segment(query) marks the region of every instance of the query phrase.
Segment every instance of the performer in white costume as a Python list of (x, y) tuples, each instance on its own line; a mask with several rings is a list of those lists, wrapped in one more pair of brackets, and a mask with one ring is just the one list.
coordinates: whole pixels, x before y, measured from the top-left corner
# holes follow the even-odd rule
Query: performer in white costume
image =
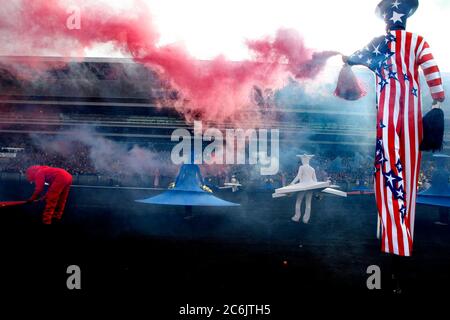
[(243, 187), (242, 186), (236, 176), (237, 175), (232, 175), (230, 182), (225, 182), (223, 187), (218, 187), (221, 189), (231, 189), (231, 190), (233, 193), (239, 191), (239, 187)]
[[(297, 183), (312, 183), (317, 182), (316, 174), (315, 169), (310, 166), (310, 161), (313, 155), (302, 155), (298, 157), (300, 157), (302, 164), (299, 168), (297, 176), (293, 180), (290, 185), (293, 185)], [(292, 221), (299, 222), (301, 215), (301, 206), (304, 198), (306, 197), (305, 208), (305, 212), (303, 216), (303, 221), (306, 225), (309, 221), (311, 212), (311, 206), (313, 191), (308, 191), (306, 192), (299, 192), (297, 195), (295, 210), (295, 214), (292, 218)]]
[(237, 192), (238, 190), (239, 181), (238, 180), (235, 175), (232, 175), (232, 179), (231, 177), (230, 183), (232, 184), (232, 192)]
[(289, 196), (293, 194), (297, 194), (295, 210), (295, 214), (291, 219), (296, 222), (299, 222), (301, 215), (301, 206), (304, 198), (306, 197), (305, 210), (303, 217), (303, 221), (306, 225), (309, 222), (311, 213), (311, 205), (312, 197), (314, 192), (319, 192), (334, 195), (334, 196), (347, 197), (347, 193), (336, 189), (340, 186), (332, 185), (330, 181), (317, 181), (315, 170), (309, 164), (313, 155), (303, 155), (298, 155), (303, 163), (299, 168), (298, 173), (294, 180), (288, 186), (276, 189), (272, 196), (274, 198), (279, 198)]

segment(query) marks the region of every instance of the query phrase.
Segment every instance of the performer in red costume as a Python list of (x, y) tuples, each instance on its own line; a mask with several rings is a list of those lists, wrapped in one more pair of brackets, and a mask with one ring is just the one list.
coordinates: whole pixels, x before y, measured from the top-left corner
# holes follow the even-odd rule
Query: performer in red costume
[(419, 66), (423, 71), (435, 103), (444, 101), (445, 96), (440, 73), (429, 46), (423, 37), (406, 31), (406, 21), (418, 8), (418, 0), (382, 0), (377, 8), (377, 14), (386, 21), (386, 35), (376, 38), (363, 49), (344, 59), (349, 65), (363, 65), (375, 72), (377, 80), (378, 113), (377, 120), (377, 136), (375, 170), (375, 191), (378, 211), (382, 224), (382, 251), (399, 256), (410, 256), (413, 249), (413, 239), (417, 186), (420, 167), (421, 153), (419, 148), (422, 137), (421, 88), (419, 75)]
[(66, 171), (62, 169), (45, 166), (32, 166), (27, 169), (26, 174), (27, 180), (35, 184), (35, 190), (28, 202), (36, 201), (44, 190), (45, 183), (49, 183), (49, 188), (47, 194), (43, 197), (46, 201), (46, 205), (43, 213), (42, 220), (44, 224), (50, 224), (54, 221), (60, 221), (62, 217), (72, 182), (72, 176)]

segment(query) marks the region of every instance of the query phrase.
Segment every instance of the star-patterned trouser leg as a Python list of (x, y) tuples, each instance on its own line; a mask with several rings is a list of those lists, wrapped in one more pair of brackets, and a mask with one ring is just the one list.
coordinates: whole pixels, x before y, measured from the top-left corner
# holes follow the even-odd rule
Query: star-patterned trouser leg
[(379, 98), (383, 101), (379, 105), (377, 120), (377, 135), (375, 165), (375, 191), (378, 213), (381, 221), (382, 233), (382, 252), (403, 256), (410, 256), (412, 252), (413, 236), (413, 225), (416, 201), (417, 184), (420, 166), (420, 156), (419, 143), (421, 139), (422, 130), (420, 102), (416, 95), (412, 93), (396, 102), (389, 93), (389, 90), (395, 90), (397, 83), (392, 81), (383, 91)]

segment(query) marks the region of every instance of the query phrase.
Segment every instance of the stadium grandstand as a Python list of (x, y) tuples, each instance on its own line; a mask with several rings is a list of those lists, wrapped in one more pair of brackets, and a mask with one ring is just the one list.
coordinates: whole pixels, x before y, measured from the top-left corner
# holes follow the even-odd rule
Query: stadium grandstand
[[(61, 159), (61, 155), (48, 154), (33, 144), (33, 138), (67, 135), (78, 129), (89, 130), (97, 135), (131, 147), (135, 145), (166, 153), (173, 145), (169, 137), (176, 128), (192, 128), (170, 104), (177, 98), (177, 93), (166, 83), (158, 78), (157, 73), (128, 59), (104, 59), (94, 58), (67, 62), (65, 58), (35, 57), (0, 57), (0, 64), (0, 168), (2, 179), (23, 179), (23, 170), (36, 161), (65, 167), (76, 175), (77, 183), (116, 185), (149, 186), (154, 180), (154, 172), (139, 178), (133, 177), (127, 184), (124, 172), (112, 176), (110, 172), (99, 172), (90, 161), (88, 147), (80, 144), (77, 152), (69, 158)], [(276, 107), (272, 110), (273, 116), (263, 124), (267, 128), (276, 128), (280, 130), (281, 148), (292, 149), (299, 152), (305, 150), (319, 155), (315, 165), (324, 171), (323, 175), (332, 176), (331, 163), (347, 163), (349, 168), (358, 168), (358, 173), (348, 172), (349, 178), (342, 177), (346, 172), (340, 172), (336, 180), (369, 180), (371, 164), (367, 156), (355, 166), (354, 153), (369, 155), (373, 152), (375, 112), (373, 95), (366, 97), (360, 106), (350, 105), (335, 99), (312, 99), (295, 83), (275, 94)], [(296, 168), (285, 168), (286, 176), (294, 175)], [(212, 126), (225, 129), (228, 125), (207, 123)], [(162, 185), (171, 179), (162, 177)], [(450, 139), (448, 132), (444, 140)], [(450, 119), (446, 118), (447, 125)]]

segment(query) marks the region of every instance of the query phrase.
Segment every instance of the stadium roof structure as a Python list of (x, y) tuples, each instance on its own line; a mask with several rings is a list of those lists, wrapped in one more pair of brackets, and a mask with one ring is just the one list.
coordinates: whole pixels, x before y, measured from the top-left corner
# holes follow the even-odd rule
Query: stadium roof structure
[(139, 102), (150, 101), (160, 98), (160, 95), (168, 90), (167, 84), (159, 80), (157, 73), (148, 68), (129, 59), (92, 58), (82, 59), (71, 59), (54, 57), (8, 57), (2, 56), (0, 60), (0, 89), (3, 96), (10, 96), (31, 97), (42, 100), (54, 98), (65, 99), (73, 99), (93, 101), (98, 100), (126, 100)]

